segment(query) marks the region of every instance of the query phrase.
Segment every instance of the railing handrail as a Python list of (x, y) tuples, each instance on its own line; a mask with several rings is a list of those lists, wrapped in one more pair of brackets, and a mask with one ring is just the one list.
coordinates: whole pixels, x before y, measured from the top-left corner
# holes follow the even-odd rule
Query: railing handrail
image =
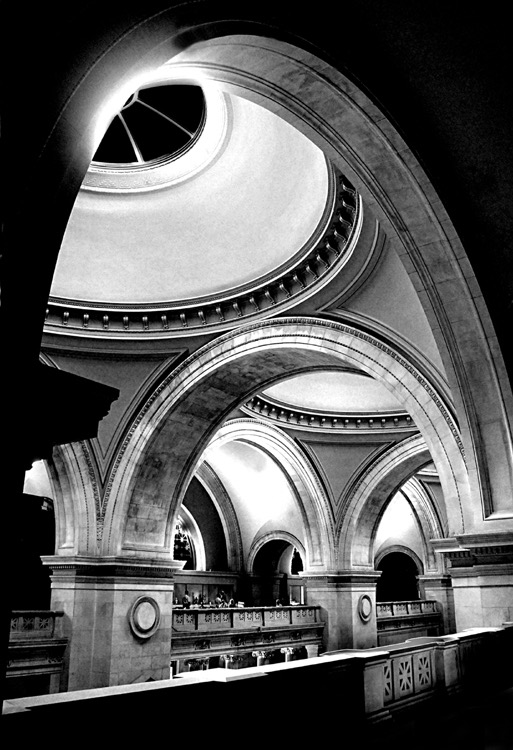
[(376, 609), (377, 618), (394, 617), (417, 616), (425, 614), (440, 614), (440, 609), (436, 600), (419, 600), (390, 601), (388, 602), (376, 602)]
[[(229, 629), (233, 630), (261, 628), (298, 628), (320, 624), (320, 613), (321, 607), (317, 605), (288, 605), (269, 607), (203, 607), (194, 605), (189, 608), (174, 606), (173, 611), (173, 631), (205, 630), (210, 630), (218, 625), (221, 630)], [(188, 618), (182, 620), (177, 618)]]
[(258, 610), (272, 610), (295, 609), (320, 609), (320, 605), (299, 604), (295, 605), (290, 604), (288, 605), (254, 606), (250, 605), (242, 607), (237, 606), (233, 607), (209, 605), (197, 605), (191, 604), (191, 607), (186, 608), (179, 604), (177, 605), (173, 605), (173, 612), (175, 609), (184, 610), (188, 610), (192, 609), (197, 610), (203, 610), (214, 611), (212, 610), (224, 611), (228, 610), (233, 611)]

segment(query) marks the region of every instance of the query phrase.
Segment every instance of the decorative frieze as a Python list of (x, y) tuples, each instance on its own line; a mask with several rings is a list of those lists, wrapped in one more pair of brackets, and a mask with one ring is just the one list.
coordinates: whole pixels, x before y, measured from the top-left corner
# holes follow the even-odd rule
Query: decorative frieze
[(387, 414), (356, 414), (325, 412), (317, 412), (295, 409), (273, 400), (262, 394), (258, 394), (245, 403), (240, 409), (246, 414), (259, 417), (294, 428), (330, 432), (374, 432), (383, 430), (404, 432), (417, 431), (417, 427), (411, 416), (405, 412), (399, 412)]

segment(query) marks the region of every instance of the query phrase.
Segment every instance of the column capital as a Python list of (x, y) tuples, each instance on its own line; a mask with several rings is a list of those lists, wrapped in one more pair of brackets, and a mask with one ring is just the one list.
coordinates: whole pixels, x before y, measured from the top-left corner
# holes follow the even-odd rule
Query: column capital
[(183, 568), (183, 561), (175, 561), (171, 559), (167, 561), (131, 557), (115, 556), (54, 556), (41, 556), (42, 563), (51, 568), (53, 573), (53, 578), (72, 579), (113, 578), (144, 578), (173, 579), (174, 573)]
[(449, 572), (451, 576), (462, 574), (466, 575), (470, 572), (482, 574), (499, 574), (505, 572), (510, 575), (513, 571), (513, 531), (501, 531), (464, 534), (445, 539), (431, 540), (434, 549), (445, 557), (449, 564)]

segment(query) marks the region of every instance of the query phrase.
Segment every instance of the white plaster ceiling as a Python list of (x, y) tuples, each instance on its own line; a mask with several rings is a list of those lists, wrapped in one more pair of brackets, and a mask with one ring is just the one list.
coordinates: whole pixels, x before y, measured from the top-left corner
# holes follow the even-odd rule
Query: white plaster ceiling
[(298, 253), (316, 230), (326, 208), (329, 183), (327, 163), (321, 151), (303, 135), (277, 116), (251, 102), (232, 96), (229, 100), (232, 119), (225, 145), (207, 167), (188, 177), (150, 191), (104, 191), (81, 189), (65, 232), (51, 291), (53, 297), (101, 303), (140, 304), (194, 299), (223, 293), (254, 282), (277, 268)]
[(289, 482), (284, 472), (269, 455), (255, 446), (239, 440), (235, 440), (224, 443), (215, 442), (206, 449), (202, 458), (208, 462), (222, 482), (232, 501), (240, 527), (244, 550), (246, 556), (255, 537), (263, 535), (278, 528), (285, 528), (304, 543), (304, 531), (300, 512)]
[(262, 394), (277, 402), (301, 410), (310, 410), (316, 412), (352, 413), (383, 413), (402, 410), (401, 404), (386, 387), (376, 380), (363, 374), (343, 371), (317, 371), (295, 376), (266, 389)]

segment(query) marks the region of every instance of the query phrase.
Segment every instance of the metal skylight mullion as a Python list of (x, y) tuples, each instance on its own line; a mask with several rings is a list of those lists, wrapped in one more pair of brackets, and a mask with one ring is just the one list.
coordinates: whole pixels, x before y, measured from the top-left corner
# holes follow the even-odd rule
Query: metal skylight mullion
[(138, 103), (146, 107), (158, 115), (164, 118), (176, 127), (180, 129), (190, 137), (192, 138), (194, 134), (194, 131), (190, 131), (186, 128), (174, 120), (155, 108), (148, 104), (143, 101), (139, 97)]
[(136, 158), (139, 163), (144, 163), (144, 159), (141, 152), (138, 147), (132, 135), (130, 130), (121, 113), (118, 113), (118, 116), (121, 122), (124, 127), (129, 139), (135, 154)]

